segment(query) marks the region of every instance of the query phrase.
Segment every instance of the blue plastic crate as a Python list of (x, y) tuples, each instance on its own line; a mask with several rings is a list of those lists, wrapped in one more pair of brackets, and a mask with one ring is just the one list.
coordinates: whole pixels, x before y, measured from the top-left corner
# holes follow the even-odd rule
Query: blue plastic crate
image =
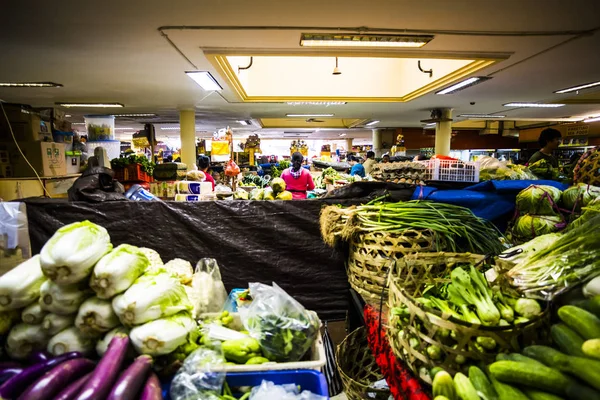
[[(301, 390), (307, 390), (318, 395), (325, 396), (328, 400), (328, 389), (325, 377), (322, 373), (314, 370), (285, 370), (281, 371), (252, 372), (238, 373), (227, 373), (226, 380), (235, 396), (235, 388), (242, 387), (251, 387), (260, 386), (263, 380), (272, 382), (277, 385), (290, 384), (294, 384), (300, 386)], [(169, 400), (169, 383), (163, 386), (163, 398)]]

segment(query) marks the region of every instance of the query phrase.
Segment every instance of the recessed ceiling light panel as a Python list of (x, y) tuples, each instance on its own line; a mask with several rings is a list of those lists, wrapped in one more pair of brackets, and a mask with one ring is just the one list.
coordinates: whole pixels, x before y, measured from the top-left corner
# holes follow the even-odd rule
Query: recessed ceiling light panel
[(287, 102), (287, 105), (296, 106), (301, 105), (322, 106), (328, 107), (329, 106), (344, 105), (348, 103), (344, 101), (312, 101), (314, 102), (308, 101), (298, 101), (296, 102)]
[(189, 71), (185, 73), (206, 91), (219, 91), (223, 89), (219, 84), (215, 78), (207, 71)]
[(472, 77), (462, 81), (436, 92), (436, 94), (442, 95), (451, 94), (475, 85), (493, 78), (484, 76), (479, 76), (477, 77)]
[(519, 102), (512, 102), (514, 103), (509, 103), (503, 104), (503, 106), (508, 107), (513, 107), (534, 108), (555, 108), (562, 107), (566, 104), (543, 103), (520, 102)]
[(461, 114), (457, 116), (459, 117), (468, 118), (473, 118), (477, 119), (480, 118), (484, 119), (489, 118), (505, 118), (506, 116), (507, 115), (503, 115), (483, 114)]
[(120, 108), (124, 107), (124, 105), (119, 103), (65, 103), (57, 102), (56, 105), (67, 108)]
[(21, 88), (25, 87), (34, 88), (55, 87), (53, 88), (59, 87), (63, 87), (63, 85), (61, 84), (56, 83), (52, 82), (0, 82), (0, 87), (8, 87)]
[(300, 46), (307, 47), (373, 47), (396, 48), (418, 48), (423, 46), (432, 40), (434, 36), (428, 35), (388, 35), (366, 34), (340, 33), (302, 33), (300, 41)]
[(580, 85), (555, 91), (554, 93), (560, 94), (578, 91), (598, 86), (600, 86), (600, 81), (596, 81), (598, 82), (594, 82)]

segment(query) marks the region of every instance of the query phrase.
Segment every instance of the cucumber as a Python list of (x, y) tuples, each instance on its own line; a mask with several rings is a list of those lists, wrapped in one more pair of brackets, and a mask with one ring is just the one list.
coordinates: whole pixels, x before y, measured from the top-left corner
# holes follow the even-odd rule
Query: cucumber
[(582, 346), (582, 352), (583, 352), (585, 356), (593, 358), (600, 359), (600, 338), (596, 339), (591, 339), (584, 342)]
[(445, 371), (439, 371), (435, 376), (433, 380), (432, 389), (434, 397), (440, 396), (444, 396), (451, 400), (457, 400), (456, 393), (453, 380), (449, 373)]
[(446, 371), (443, 368), (439, 367), (435, 367), (431, 369), (429, 373), (431, 378), (434, 379), (436, 374), (442, 371)]
[(469, 379), (481, 397), (487, 400), (498, 400), (498, 396), (491, 383), (485, 374), (482, 370), (475, 366), (471, 366), (468, 371)]
[(519, 389), (515, 387), (501, 382), (496, 379), (490, 374), (490, 380), (495, 390), (498, 395), (499, 400), (529, 400), (529, 398)]
[(570, 400), (600, 400), (600, 394), (599, 392), (584, 384), (575, 381), (571, 383), (571, 384), (567, 390), (567, 395), (566, 397)]
[(508, 354), (504, 353), (498, 353), (496, 356), (496, 361), (503, 361), (510, 360), (510, 358)]
[(527, 363), (512, 361), (497, 361), (489, 366), (490, 373), (495, 378), (505, 383), (521, 385), (544, 390), (557, 394), (565, 394), (570, 381), (565, 375), (555, 369), (544, 366), (536, 366), (534, 369), (531, 364)]
[(545, 366), (544, 364), (532, 358), (523, 355), (519, 353), (511, 353), (508, 357), (509, 362), (510, 361), (514, 361), (526, 363), (529, 363), (533, 365), (540, 366)]
[(569, 374), (584, 381), (594, 388), (600, 391), (600, 361), (580, 357), (568, 356), (552, 348), (545, 346), (540, 346), (536, 345), (527, 347), (523, 350), (523, 354), (542, 362), (547, 366)]
[(600, 319), (593, 314), (583, 309), (573, 306), (568, 305), (559, 308), (558, 313), (559, 318), (569, 327), (579, 334), (584, 339), (591, 339), (600, 338)]
[(573, 330), (564, 324), (556, 324), (551, 327), (551, 335), (553, 340), (561, 351), (569, 355), (581, 357), (585, 356), (582, 350), (583, 338)]
[(445, 396), (439, 395), (441, 396), (437, 396), (433, 399), (436, 400), (450, 400)]
[(563, 398), (558, 396), (554, 394), (549, 393), (533, 389), (523, 389), (524, 392), (530, 400), (563, 400)]
[(574, 302), (571, 304), (573, 305), (586, 310), (590, 312), (598, 317), (600, 317), (600, 294), (589, 299), (582, 300)]
[(456, 390), (457, 396), (460, 400), (481, 400), (475, 388), (469, 379), (463, 374), (459, 372), (455, 374), (454, 379), (454, 385)]

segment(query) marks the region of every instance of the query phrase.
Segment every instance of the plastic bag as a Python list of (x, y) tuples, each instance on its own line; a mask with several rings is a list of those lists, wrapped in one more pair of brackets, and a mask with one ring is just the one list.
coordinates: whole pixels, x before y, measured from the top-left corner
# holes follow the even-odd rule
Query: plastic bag
[(225, 175), (228, 176), (234, 177), (240, 174), (240, 169), (238, 165), (232, 160), (230, 160), (227, 165), (226, 169), (225, 170)]
[[(201, 347), (193, 352), (185, 359), (181, 368), (172, 380), (169, 394), (171, 400), (219, 400), (225, 380), (226, 374), (222, 369), (226, 363), (224, 356), (220, 347)], [(222, 372), (215, 372), (216, 368)]]
[(272, 382), (263, 380), (260, 386), (254, 387), (251, 392), (250, 400), (271, 400), (275, 399), (282, 400), (325, 400), (328, 398), (305, 390), (300, 393), (297, 385), (293, 384), (276, 385)]
[(194, 300), (194, 310), (197, 315), (209, 312), (221, 312), (227, 298), (227, 292), (222, 281), (219, 267), (215, 259), (203, 258), (197, 263), (191, 284), (194, 291), (197, 295)]
[(125, 190), (122, 184), (114, 179), (114, 172), (110, 169), (103, 167), (93, 167), (87, 169), (73, 184), (68, 190), (69, 201), (81, 201), (96, 202), (122, 200), (126, 200), (124, 194)]
[(0, 276), (7, 272), (32, 256), (29, 238), (29, 228), (25, 203), (15, 202), (2, 202), (0, 198)]
[(194, 181), (201, 182), (205, 181), (206, 177), (205, 173), (202, 171), (195, 169), (187, 172), (186, 176), (186, 180), (189, 181)]
[(320, 326), (320, 321), (315, 313), (307, 310), (298, 302), (277, 285), (270, 286), (259, 283), (250, 283), (249, 288), (253, 301), (246, 307), (241, 307), (239, 311), (243, 324), (250, 335), (259, 341), (265, 355), (269, 360), (281, 362), (299, 361), (312, 345), (317, 336)]

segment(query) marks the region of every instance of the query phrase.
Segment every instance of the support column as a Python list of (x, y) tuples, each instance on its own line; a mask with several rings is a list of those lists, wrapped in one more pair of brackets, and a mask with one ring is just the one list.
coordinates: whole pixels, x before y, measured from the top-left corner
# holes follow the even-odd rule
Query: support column
[(352, 150), (352, 146), (353, 140), (352, 138), (347, 138), (346, 141), (346, 150), (349, 154)]
[(180, 110), (180, 129), (181, 151), (181, 161), (186, 164), (190, 171), (196, 163), (196, 149), (195, 126), (195, 110)]
[(382, 149), (383, 145), (382, 144), (382, 130), (380, 129), (373, 129), (372, 131), (373, 147), (373, 151), (375, 152), (375, 156), (377, 157), (381, 157)]
[[(444, 121), (436, 123), (435, 144), (435, 154), (449, 156), (451, 147), (452, 121)], [(452, 109), (443, 109), (441, 119), (452, 119)]]

